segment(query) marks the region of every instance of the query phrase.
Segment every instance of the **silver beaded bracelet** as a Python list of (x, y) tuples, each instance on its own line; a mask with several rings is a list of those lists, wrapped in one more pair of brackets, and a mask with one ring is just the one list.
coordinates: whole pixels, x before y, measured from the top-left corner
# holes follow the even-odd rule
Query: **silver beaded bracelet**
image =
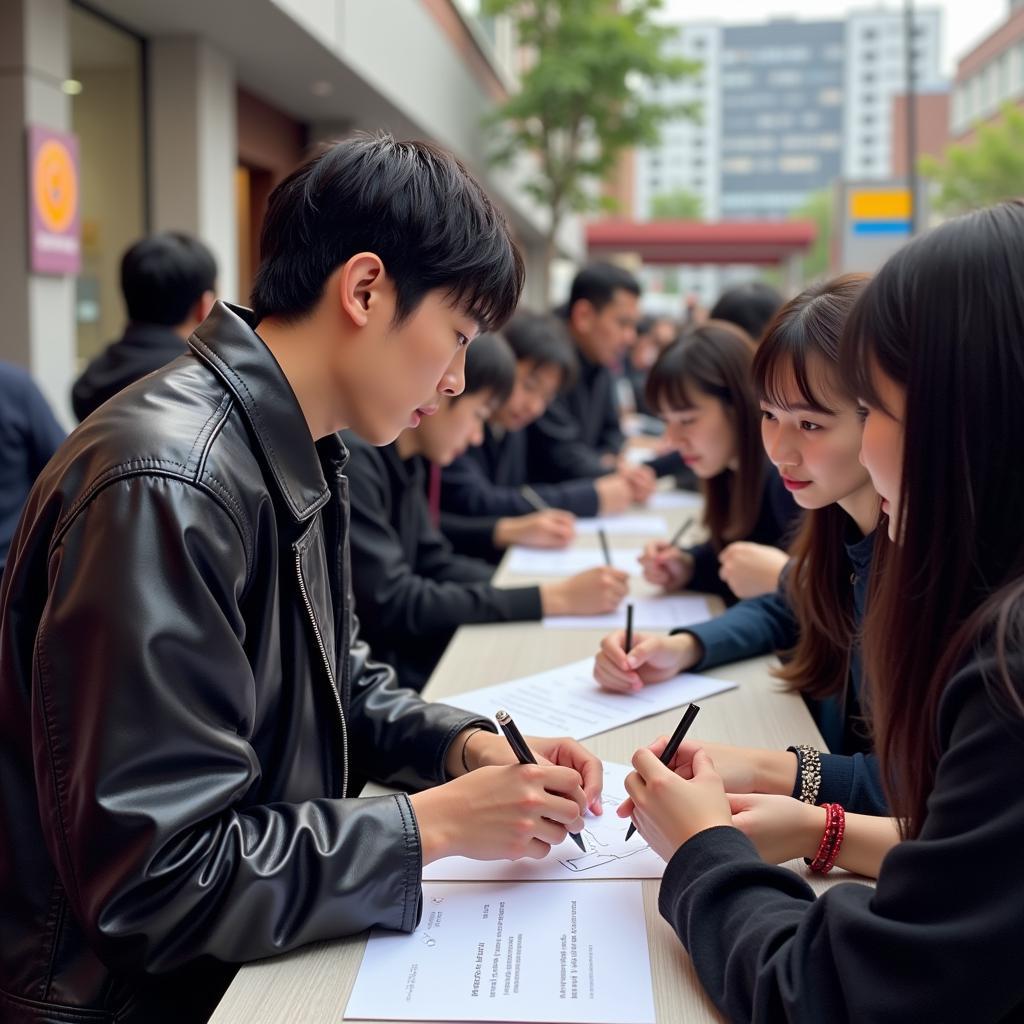
[(798, 762), (798, 775), (799, 791), (797, 798), (802, 802), (812, 805), (816, 804), (821, 785), (821, 758), (818, 750), (808, 745), (799, 745), (786, 748), (796, 754)]

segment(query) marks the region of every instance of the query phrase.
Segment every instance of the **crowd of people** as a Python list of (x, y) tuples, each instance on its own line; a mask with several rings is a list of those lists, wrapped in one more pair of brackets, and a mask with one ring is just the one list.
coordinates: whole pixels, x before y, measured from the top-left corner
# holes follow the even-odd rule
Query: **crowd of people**
[[(1011, 454), (1024, 447), (1024, 204), (1008, 203), (952, 220), (908, 244), (875, 273), (820, 281), (788, 301), (757, 281), (728, 290), (705, 316), (644, 317), (637, 278), (612, 263), (583, 266), (558, 311), (519, 308), (525, 270), (504, 218), (466, 169), (441, 148), (377, 135), (335, 144), (295, 171), (270, 196), (250, 309), (216, 299), (216, 261), (200, 241), (172, 232), (140, 240), (122, 259), (126, 332), (88, 365), (72, 390), (79, 425), (67, 439), (24, 371), (0, 371), (0, 559), (0, 1017), (13, 1022), (205, 1020), (238, 964), (376, 925), (410, 931), (420, 918), (422, 866), (451, 854), (483, 859), (541, 857), (601, 807), (601, 762), (579, 742), (529, 736), (542, 764), (522, 767), (490, 721), (419, 696), (458, 626), (613, 612), (628, 593), (628, 574), (610, 565), (528, 588), (495, 585), (495, 567), (509, 546), (568, 547), (579, 517), (618, 514), (649, 499), (662, 476), (702, 493), (706, 540), (693, 546), (653, 541), (641, 555), (642, 575), (659, 587), (720, 595), (728, 609), (710, 621), (663, 634), (608, 635), (594, 658), (595, 686), (629, 693), (684, 672), (775, 651), (779, 681), (804, 697), (827, 748), (749, 749), (689, 739), (662, 765), (663, 739), (637, 751), (621, 809), (667, 863), (659, 902), (717, 1007), (734, 1020), (1012, 1020), (1024, 1013), (1024, 987), (1016, 970), (1024, 892), (1013, 852), (1024, 842), (1024, 468)], [(877, 886), (837, 885), (820, 897), (780, 862), (799, 857), (876, 878)], [(395, 796), (360, 798), (368, 779), (395, 786)]]

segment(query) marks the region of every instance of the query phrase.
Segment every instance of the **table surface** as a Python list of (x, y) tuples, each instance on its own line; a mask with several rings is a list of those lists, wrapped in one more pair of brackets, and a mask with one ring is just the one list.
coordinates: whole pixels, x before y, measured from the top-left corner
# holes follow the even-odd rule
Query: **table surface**
[[(241, 968), (211, 1020), (211, 1024), (334, 1024), (341, 1021), (359, 969), (368, 932), (355, 936), (316, 944)], [(603, 633), (592, 630), (548, 630), (534, 622), (463, 627), (457, 632), (423, 693), (430, 700), (441, 700), (463, 691), (539, 672), (595, 654)], [(707, 675), (734, 681), (737, 688), (701, 701), (702, 711), (694, 734), (708, 740), (740, 745), (779, 748), (801, 743), (821, 745), (821, 737), (800, 696), (784, 690), (769, 671), (775, 659), (757, 658), (707, 671)], [(643, 881), (655, 1007), (659, 1024), (719, 1021), (723, 1019), (705, 996), (679, 940), (657, 912), (658, 880)], [(627, 763), (637, 747), (664, 733), (670, 733), (679, 719), (678, 708), (587, 739), (585, 744), (604, 760)], [(660, 511), (673, 529), (692, 513), (685, 510)], [(630, 590), (637, 595), (655, 593), (642, 579), (633, 579)], [(530, 581), (499, 571), (495, 582), (509, 585)], [(612, 544), (642, 546), (649, 538), (615, 537)], [(596, 546), (597, 538), (584, 537), (575, 542), (581, 546)], [(821, 892), (829, 883), (815, 877), (808, 880)], [(802, 863), (793, 862), (793, 868), (808, 876)], [(385, 792), (378, 787), (365, 793)]]

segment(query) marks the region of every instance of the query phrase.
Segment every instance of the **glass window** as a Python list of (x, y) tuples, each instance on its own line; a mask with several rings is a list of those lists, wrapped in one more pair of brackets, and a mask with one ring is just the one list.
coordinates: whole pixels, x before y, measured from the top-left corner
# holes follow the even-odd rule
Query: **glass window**
[(71, 75), (75, 84), (71, 97), (71, 125), (80, 142), (82, 266), (76, 288), (77, 356), (84, 362), (121, 334), (126, 319), (120, 288), (120, 260), (125, 249), (146, 233), (146, 196), (144, 151), (143, 52), (142, 41), (81, 7), (70, 7)]

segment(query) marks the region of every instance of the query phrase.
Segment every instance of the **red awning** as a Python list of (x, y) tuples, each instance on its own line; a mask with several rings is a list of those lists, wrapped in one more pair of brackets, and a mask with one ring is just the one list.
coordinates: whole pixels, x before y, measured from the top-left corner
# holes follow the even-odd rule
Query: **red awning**
[(771, 265), (783, 263), (793, 255), (805, 252), (817, 238), (817, 226), (813, 221), (757, 222), (730, 221), (713, 223), (688, 221), (635, 222), (613, 219), (587, 223), (586, 232), (588, 254), (591, 259), (629, 253), (638, 255), (644, 264), (746, 264)]

